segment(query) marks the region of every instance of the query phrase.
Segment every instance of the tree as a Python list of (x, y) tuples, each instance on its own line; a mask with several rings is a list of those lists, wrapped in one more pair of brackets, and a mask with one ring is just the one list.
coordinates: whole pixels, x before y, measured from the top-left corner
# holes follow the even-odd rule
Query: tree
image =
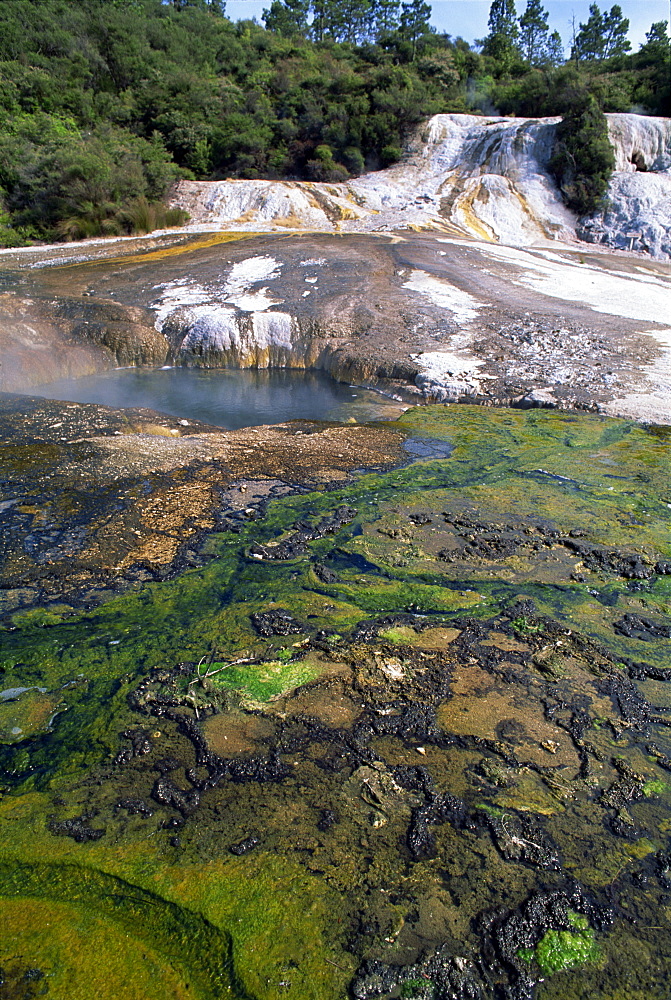
[(618, 5), (614, 5), (608, 13), (604, 15), (604, 57), (623, 55), (631, 49), (631, 44), (627, 38), (630, 22), (623, 17), (622, 8)]
[(490, 31), (490, 35), (504, 35), (516, 41), (518, 33), (514, 0), (493, 0), (489, 13), (488, 24)]
[(641, 47), (641, 52), (643, 49), (650, 50), (660, 50), (664, 55), (668, 53), (671, 42), (669, 38), (668, 31), (669, 21), (661, 21), (653, 23), (650, 29), (646, 34), (646, 44)]
[(312, 27), (312, 35), (316, 41), (323, 41), (326, 37), (337, 41), (345, 40), (349, 27), (348, 13), (345, 8), (356, 4), (356, 0), (313, 0), (311, 5), (313, 16)]
[(540, 65), (545, 55), (548, 42), (548, 12), (542, 6), (540, 0), (527, 0), (526, 10), (519, 20), (520, 30), (520, 45), (525, 59), (534, 66)]
[(311, 35), (314, 40), (318, 42), (323, 41), (326, 31), (327, 12), (329, 7), (329, 0), (314, 0), (311, 4), (313, 19), (311, 25)]
[(549, 37), (546, 50), (546, 62), (553, 66), (559, 66), (563, 64), (565, 59), (564, 52), (564, 45), (561, 37), (558, 31), (554, 31)]
[(557, 182), (567, 205), (580, 215), (592, 214), (601, 208), (615, 164), (614, 152), (609, 139), (607, 119), (582, 79), (576, 75), (570, 83), (565, 95), (566, 107), (562, 120), (557, 127), (553, 152), (549, 167)]
[(623, 12), (619, 5), (614, 5), (609, 12), (602, 13), (596, 3), (591, 3), (589, 9), (590, 16), (586, 24), (580, 24), (580, 30), (575, 37), (573, 56), (580, 60), (597, 60), (625, 54), (631, 49), (631, 45), (626, 36), (629, 29), (629, 20), (623, 17)]
[[(190, 8), (209, 11), (211, 13), (221, 17), (225, 17), (225, 0), (169, 0), (176, 11), (180, 11), (185, 10)], [(123, 5), (127, 7), (132, 5), (139, 6), (136, 0), (114, 0), (117, 6)]]
[(369, 32), (371, 9), (370, 0), (339, 0), (339, 22), (340, 28), (339, 39), (354, 43), (365, 40)]
[(636, 94), (636, 103), (641, 103), (655, 114), (666, 116), (671, 115), (671, 42), (669, 38), (667, 20), (654, 23), (646, 34), (646, 42), (631, 59), (636, 72), (636, 77), (638, 84)]
[(597, 4), (591, 3), (589, 9), (590, 15), (586, 24), (580, 23), (579, 30), (575, 37), (574, 48), (572, 54), (577, 60), (594, 60), (602, 58), (604, 53), (604, 21), (603, 16)]
[(400, 0), (371, 0), (371, 23), (373, 34), (377, 39), (398, 29), (399, 25), (400, 9)]
[(308, 16), (310, 4), (310, 0), (273, 0), (270, 9), (263, 9), (262, 18), (267, 29), (285, 37), (300, 34), (306, 34), (308, 29)]
[(410, 0), (409, 4), (404, 2), (401, 7), (400, 32), (411, 44), (413, 62), (416, 56), (418, 39), (430, 31), (429, 22), (432, 9), (430, 5), (422, 0)]
[(508, 69), (512, 63), (517, 50), (517, 43), (519, 32), (514, 0), (493, 0), (490, 9), (488, 22), (489, 34), (485, 40), (483, 49), (486, 55), (493, 57), (500, 65), (503, 70)]
[(182, 11), (189, 8), (193, 8), (202, 10), (206, 10), (206, 0), (172, 0), (172, 5), (176, 11)]

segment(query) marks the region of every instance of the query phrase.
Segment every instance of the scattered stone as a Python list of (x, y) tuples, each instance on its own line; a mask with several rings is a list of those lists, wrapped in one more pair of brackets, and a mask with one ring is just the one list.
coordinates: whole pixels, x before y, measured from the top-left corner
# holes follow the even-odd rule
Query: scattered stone
[(167, 777), (163, 776), (156, 781), (151, 795), (159, 804), (177, 809), (184, 816), (191, 816), (196, 810), (200, 802), (200, 792), (195, 788), (184, 790), (180, 788)]
[(114, 759), (115, 765), (122, 765), (128, 763), (135, 758), (151, 752), (152, 745), (149, 733), (145, 730), (141, 728), (127, 729), (121, 735), (130, 742), (130, 747), (122, 748), (117, 754)]
[(652, 641), (658, 639), (666, 639), (671, 638), (671, 625), (666, 625), (633, 613), (627, 613), (614, 624), (613, 628), (618, 634), (643, 641)]
[(286, 609), (275, 609), (265, 612), (256, 612), (250, 616), (252, 623), (257, 631), (261, 636), (268, 637), (277, 635), (282, 636), (301, 633), (305, 630)]
[(269, 561), (283, 561), (298, 558), (306, 553), (310, 542), (330, 534), (334, 534), (357, 516), (357, 510), (343, 504), (331, 515), (323, 519), (314, 527), (305, 522), (299, 522), (294, 526), (298, 529), (287, 538), (277, 544), (269, 545), (263, 545), (256, 543), (250, 546), (250, 555), (254, 557)]
[(99, 840), (106, 832), (105, 828), (93, 828), (89, 825), (90, 815), (85, 813), (77, 817), (61, 821), (53, 819), (49, 821), (48, 828), (53, 835), (60, 836), (66, 836), (72, 838), (78, 843), (84, 843)]
[(141, 815), (148, 818), (153, 815), (153, 809), (149, 806), (142, 799), (124, 798), (118, 801), (115, 806), (115, 811), (118, 812), (122, 810), (126, 811), (130, 815)]
[(335, 812), (329, 809), (323, 809), (321, 812), (321, 816), (317, 824), (317, 829), (324, 832), (332, 827), (337, 822), (337, 818)]
[(320, 563), (315, 563), (313, 566), (313, 570), (318, 579), (322, 582), (328, 584), (339, 582), (340, 578), (339, 575), (328, 567)]
[(400, 996), (414, 1000), (485, 1000), (489, 993), (476, 964), (470, 959), (451, 955), (446, 948), (424, 957), (417, 963), (410, 965), (389, 965), (376, 960), (369, 960), (363, 963), (352, 986), (352, 993), (356, 1000), (365, 1000), (387, 994), (400, 988)]
[(260, 842), (258, 837), (254, 836), (250, 836), (233, 845), (231, 845), (229, 849), (231, 853), (237, 856), (241, 856), (246, 854), (253, 850)]
[(546, 389), (533, 389), (515, 401), (515, 405), (520, 408), (524, 409), (531, 408), (557, 408), (559, 404), (558, 401), (551, 391)]

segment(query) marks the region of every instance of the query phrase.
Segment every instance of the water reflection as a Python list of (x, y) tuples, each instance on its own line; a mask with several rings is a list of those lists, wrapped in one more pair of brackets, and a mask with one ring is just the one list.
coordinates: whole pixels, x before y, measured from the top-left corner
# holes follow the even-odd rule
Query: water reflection
[(31, 394), (83, 403), (94, 403), (117, 407), (146, 407), (181, 418), (201, 421), (230, 430), (261, 424), (277, 423), (290, 419), (317, 419), (331, 421), (365, 421), (396, 416), (399, 408), (398, 403), (371, 390), (345, 385), (322, 373), (290, 370), (212, 370), (177, 368), (148, 370), (128, 368), (77, 379), (64, 379), (33, 389)]

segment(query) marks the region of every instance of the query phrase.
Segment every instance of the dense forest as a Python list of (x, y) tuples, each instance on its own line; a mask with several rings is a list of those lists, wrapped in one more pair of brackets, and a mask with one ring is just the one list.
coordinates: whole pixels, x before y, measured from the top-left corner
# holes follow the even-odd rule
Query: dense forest
[(577, 24), (566, 49), (558, 33), (551, 33), (541, 0), (528, 0), (519, 12), (513, 0), (492, 0), (488, 35), (474, 46), (430, 27), (431, 6), (419, 0), (272, 0), (260, 23), (228, 20), (222, 0), (0, 0), (0, 245), (20, 245), (35, 241), (143, 231), (182, 221), (179, 213), (165, 209), (165, 194), (179, 177), (206, 179), (229, 177), (340, 180), (398, 162), (408, 130), (438, 111), (533, 116), (564, 114), (566, 125), (553, 162), (559, 181), (566, 180), (570, 160), (572, 184), (564, 183), (567, 198), (580, 211), (599, 203), (610, 169), (602, 112), (670, 113), (668, 23), (652, 24), (645, 44), (634, 54), (627, 39), (628, 24), (617, 4), (608, 12), (591, 3), (586, 23)]

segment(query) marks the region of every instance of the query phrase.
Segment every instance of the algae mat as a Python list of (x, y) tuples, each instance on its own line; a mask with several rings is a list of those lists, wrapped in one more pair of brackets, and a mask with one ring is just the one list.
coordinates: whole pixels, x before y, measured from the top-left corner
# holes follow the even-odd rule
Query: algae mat
[(398, 997), (524, 1000), (591, 996), (663, 1000), (671, 970), (671, 473), (669, 432), (589, 415), (436, 407), (411, 410), (396, 425), (426, 457), (386, 474), (361, 474), (334, 490), (285, 495), (208, 539), (208, 563), (167, 582), (143, 586), (88, 612), (63, 603), (9, 616), (3, 625), (0, 733), (3, 772), (0, 965), (3, 995), (60, 997), (99, 996), (286, 998)]

